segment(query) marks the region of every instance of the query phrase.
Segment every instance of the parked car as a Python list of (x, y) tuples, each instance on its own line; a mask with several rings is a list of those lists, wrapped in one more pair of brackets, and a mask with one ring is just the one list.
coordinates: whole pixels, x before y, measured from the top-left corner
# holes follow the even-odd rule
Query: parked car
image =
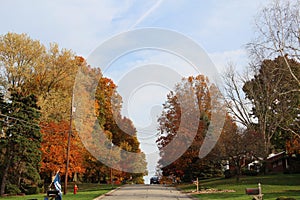
[(156, 176), (152, 177), (150, 179), (150, 184), (159, 184), (159, 178)]

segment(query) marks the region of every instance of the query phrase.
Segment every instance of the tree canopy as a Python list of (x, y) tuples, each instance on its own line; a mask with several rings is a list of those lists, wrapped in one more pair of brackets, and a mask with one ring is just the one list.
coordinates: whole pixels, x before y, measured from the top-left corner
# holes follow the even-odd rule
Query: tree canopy
[[(51, 176), (58, 170), (65, 174), (67, 140), (70, 129), (70, 116), (73, 88), (77, 72), (79, 68), (92, 76), (99, 78), (95, 102), (88, 102), (88, 105), (95, 105), (95, 110), (88, 110), (92, 114), (96, 113), (99, 124), (105, 131), (114, 144), (127, 151), (141, 154), (142, 160), (133, 160), (122, 164), (136, 166), (146, 169), (145, 157), (139, 146), (136, 130), (131, 120), (121, 116), (120, 112), (122, 100), (116, 91), (116, 86), (111, 79), (103, 77), (101, 71), (87, 65), (84, 58), (78, 56), (70, 50), (62, 49), (55, 43), (50, 44), (48, 48), (36, 40), (32, 39), (26, 34), (8, 33), (0, 36), (0, 102), (1, 106), (0, 113), (0, 128), (1, 132), (0, 143), (0, 165), (1, 195), (4, 194), (8, 185), (14, 185), (25, 193), (26, 187), (33, 186), (40, 187), (39, 179), (51, 180)], [(80, 134), (72, 128), (71, 140), (70, 165), (68, 175), (73, 178), (79, 173), (89, 178), (94, 172), (89, 169), (93, 168), (100, 173), (99, 177), (109, 176), (109, 167), (95, 159), (84, 146)], [(115, 177), (132, 177), (138, 182), (145, 173), (137, 174), (124, 173), (120, 171), (115, 173)], [(122, 127), (118, 127), (116, 120), (121, 121)], [(115, 97), (114, 105), (110, 100)], [(85, 181), (96, 181), (95, 179)], [(120, 151), (118, 156), (122, 156)], [(116, 113), (117, 119), (113, 114)]]

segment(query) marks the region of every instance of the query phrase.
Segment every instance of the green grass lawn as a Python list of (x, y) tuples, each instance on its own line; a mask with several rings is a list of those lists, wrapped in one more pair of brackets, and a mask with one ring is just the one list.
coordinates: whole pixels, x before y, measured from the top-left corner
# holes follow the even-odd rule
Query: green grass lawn
[[(63, 200), (77, 200), (75, 199), (82, 200), (91, 200), (101, 195), (106, 193), (112, 189), (111, 185), (88, 184), (80, 184), (78, 186), (79, 188), (78, 192), (75, 196), (73, 193), (72, 185), (69, 186), (67, 195), (63, 195)], [(36, 195), (16, 196), (5, 197), (1, 197), (0, 199), (7, 200), (5, 199), (14, 200), (24, 200), (33, 199), (44, 200), (45, 194), (40, 194)]]
[[(254, 188), (258, 186), (257, 184), (260, 182), (262, 186), (262, 192), (264, 195), (264, 200), (274, 200), (278, 197), (284, 196), (285, 197), (292, 197), (298, 200), (300, 200), (300, 174), (279, 174), (277, 175), (258, 176), (250, 177), (242, 177), (238, 184), (234, 178), (229, 179), (219, 178), (221, 179), (201, 180), (200, 183), (200, 189), (209, 188), (213, 188), (222, 190), (227, 189), (235, 190), (237, 192), (231, 193), (226, 193), (204, 194), (198, 194), (194, 196), (202, 200), (217, 200), (221, 199), (236, 200), (248, 200), (253, 198), (245, 194), (245, 188)], [(197, 189), (195, 185), (182, 185), (178, 187), (186, 192), (190, 192)]]

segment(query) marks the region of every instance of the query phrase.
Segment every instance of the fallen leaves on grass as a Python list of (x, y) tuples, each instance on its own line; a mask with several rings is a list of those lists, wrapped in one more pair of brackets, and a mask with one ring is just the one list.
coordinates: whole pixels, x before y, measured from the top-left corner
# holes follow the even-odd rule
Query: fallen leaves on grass
[(194, 191), (191, 193), (196, 194), (203, 194), (218, 193), (224, 193), (233, 192), (237, 192), (234, 190), (228, 190), (230, 189), (226, 190), (223, 190), (211, 188), (209, 189), (207, 189), (201, 190), (197, 192), (198, 191)]

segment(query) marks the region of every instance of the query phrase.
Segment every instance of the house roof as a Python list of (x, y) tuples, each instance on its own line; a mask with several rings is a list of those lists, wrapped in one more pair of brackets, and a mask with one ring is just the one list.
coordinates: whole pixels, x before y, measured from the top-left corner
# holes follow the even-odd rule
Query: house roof
[(281, 156), (285, 154), (285, 151), (283, 151), (275, 154), (273, 153), (269, 154), (269, 157), (268, 155), (267, 160), (272, 159), (276, 159), (276, 158)]

